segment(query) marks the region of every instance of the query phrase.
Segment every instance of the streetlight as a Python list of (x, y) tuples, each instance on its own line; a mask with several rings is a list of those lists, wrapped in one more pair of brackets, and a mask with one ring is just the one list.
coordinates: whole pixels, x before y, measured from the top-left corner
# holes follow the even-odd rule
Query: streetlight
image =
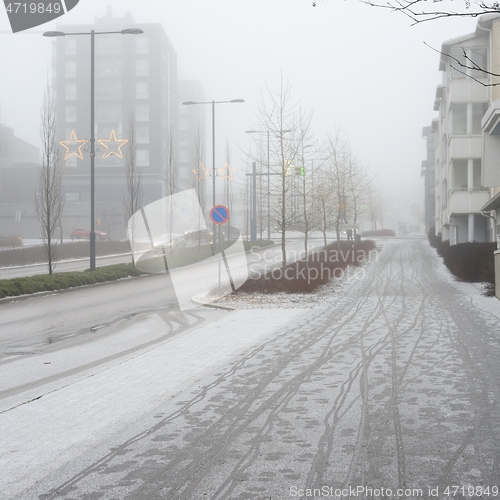
[[(253, 134), (267, 134), (267, 165), (268, 189), (267, 196), (268, 228), (268, 240), (272, 239), (271, 238), (270, 221), (270, 130), (268, 129), (264, 131), (256, 130), (248, 130), (244, 133)], [(291, 130), (282, 130), (281, 133), (286, 133), (291, 132)]]
[(95, 102), (95, 35), (110, 34), (134, 35), (143, 33), (143, 30), (136, 28), (129, 28), (118, 31), (108, 31), (96, 32), (94, 29), (89, 32), (67, 33), (60, 31), (47, 31), (42, 34), (46, 37), (55, 37), (79, 35), (90, 35), (91, 39), (91, 63), (90, 76), (91, 80), (90, 113), (90, 125), (91, 129), (90, 144), (90, 151), (91, 201), (91, 212), (90, 216), (91, 220), (90, 237), (90, 270), (94, 271), (96, 267), (95, 229), (95, 118), (94, 114)]
[[(245, 102), (244, 99), (232, 99), (234, 100), (220, 101), (208, 101), (200, 102), (190, 101), (186, 101), (181, 104), (186, 105), (212, 104), (212, 164), (213, 194), (213, 207), (215, 207), (215, 181), (216, 177), (215, 156), (215, 104), (226, 103), (241, 103)], [(215, 247), (216, 234), (215, 227), (215, 222), (213, 225), (213, 235), (214, 249)]]

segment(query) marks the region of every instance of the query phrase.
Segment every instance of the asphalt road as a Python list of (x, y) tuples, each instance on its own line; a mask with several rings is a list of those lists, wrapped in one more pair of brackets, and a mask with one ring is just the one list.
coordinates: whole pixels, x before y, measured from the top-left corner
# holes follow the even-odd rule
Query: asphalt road
[(497, 317), (474, 306), (469, 296), (449, 279), (427, 241), (387, 241), (379, 258), (368, 267), (364, 279), (351, 279), (333, 298), (260, 342), (223, 368), (192, 385), (176, 397), (160, 403), (153, 415), (147, 415), (96, 448), (84, 459), (76, 460), (22, 499), (82, 498), (135, 500), (176, 499), (282, 499), (295, 497), (360, 498), (493, 498), (500, 481), (500, 325)]
[[(110, 326), (138, 315), (153, 312), (165, 313), (177, 310), (177, 301), (169, 274), (144, 276), (91, 286), (65, 290), (48, 294), (0, 301), (0, 358), (11, 357), (13, 353), (31, 352), (40, 353), (44, 348), (64, 339), (84, 337), (105, 326)], [(247, 253), (248, 268), (276, 265), (280, 258), (280, 248), (276, 246)], [(290, 259), (298, 258), (303, 246), (301, 241), (287, 242), (287, 250)], [(196, 272), (186, 272), (186, 279), (196, 280)], [(107, 264), (118, 258), (108, 258), (98, 262)], [(321, 246), (321, 241), (317, 240), (309, 246)], [(81, 267), (81, 261), (67, 264)], [(127, 256), (119, 258), (131, 259)]]
[[(9, 279), (13, 278), (31, 276), (43, 274), (47, 274), (47, 264), (35, 264), (35, 265), (12, 267), (6, 267), (0, 268), (0, 279)], [(90, 264), (89, 259), (82, 259), (80, 260), (62, 262), (58, 262), (53, 272), (62, 272), (83, 271), (89, 268)], [(97, 257), (96, 262), (96, 267), (125, 263), (131, 263), (131, 257), (128, 253), (127, 255), (101, 257)]]

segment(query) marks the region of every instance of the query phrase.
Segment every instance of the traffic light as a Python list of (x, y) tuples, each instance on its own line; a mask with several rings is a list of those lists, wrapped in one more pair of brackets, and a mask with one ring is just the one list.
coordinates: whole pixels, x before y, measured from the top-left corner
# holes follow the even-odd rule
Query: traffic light
[(295, 175), (304, 176), (305, 176), (305, 167), (301, 166), (303, 167), (295, 167)]
[(101, 222), (100, 217), (97, 217), (97, 225), (100, 226), (101, 224)]

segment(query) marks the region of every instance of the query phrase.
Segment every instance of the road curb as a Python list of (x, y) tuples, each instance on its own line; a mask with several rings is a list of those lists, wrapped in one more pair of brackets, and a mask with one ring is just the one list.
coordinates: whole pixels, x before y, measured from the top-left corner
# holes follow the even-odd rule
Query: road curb
[(199, 298), (193, 297), (192, 296), (191, 301), (191, 302), (196, 305), (215, 309), (225, 310), (229, 311), (233, 311), (237, 310), (236, 308), (208, 303), (202, 302)]

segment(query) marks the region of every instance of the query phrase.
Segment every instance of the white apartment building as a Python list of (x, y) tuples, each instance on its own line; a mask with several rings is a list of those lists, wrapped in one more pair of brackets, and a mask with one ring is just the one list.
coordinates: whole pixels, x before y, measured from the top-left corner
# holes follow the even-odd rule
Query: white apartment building
[(431, 124), (435, 134), (436, 149), (435, 154), (435, 231), (444, 240), (454, 244), (474, 241), (479, 242), (492, 241), (496, 238), (493, 220), (482, 213), (484, 206), (494, 194), (493, 186), (500, 185), (500, 163), (495, 162), (495, 152), (491, 153), (491, 141), (499, 141), (498, 150), (500, 154), (500, 136), (492, 137), (500, 120), (500, 106), (494, 100), (500, 98), (500, 88), (492, 86), (493, 78), (486, 71), (500, 72), (500, 33), (500, 14), (481, 16), (475, 32), (443, 43), (439, 68), (443, 76), (443, 81), (437, 88), (434, 109), (439, 112), (439, 117)]

